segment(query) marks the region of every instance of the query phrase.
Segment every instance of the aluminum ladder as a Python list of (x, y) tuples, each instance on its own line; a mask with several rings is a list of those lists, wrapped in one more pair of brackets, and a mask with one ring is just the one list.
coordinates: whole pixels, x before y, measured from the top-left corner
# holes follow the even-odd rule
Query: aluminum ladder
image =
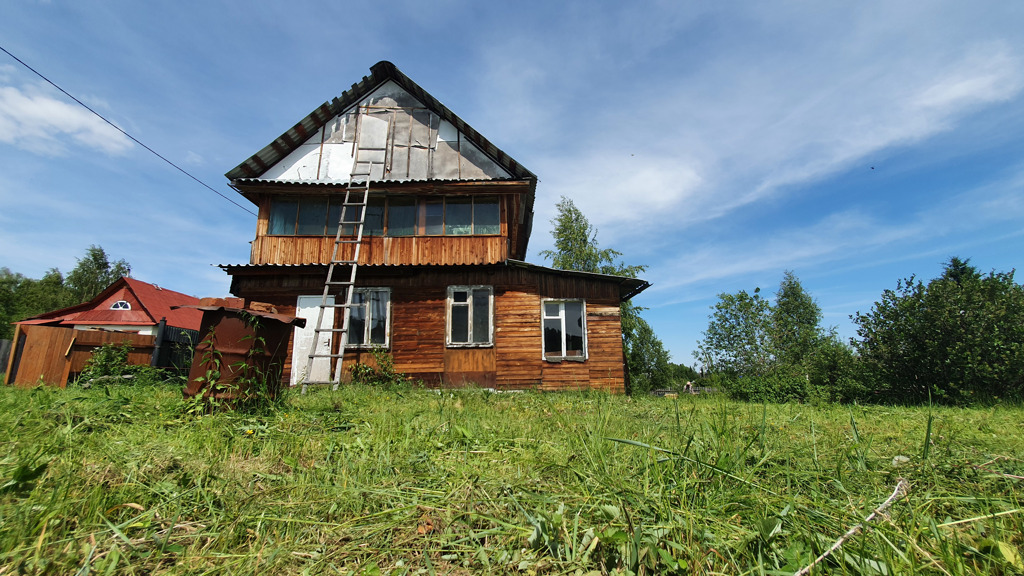
[[(352, 308), (370, 185), (374, 162), (365, 163), (365, 171), (356, 172), (360, 167), (357, 148), (357, 157), (347, 185), (338, 224), (331, 261), (329, 265), (316, 322), (313, 342), (307, 359), (305, 375), (300, 392), (305, 395), (309, 384), (333, 384), (332, 389), (337, 389), (340, 383), (350, 321), (349, 312)], [(333, 379), (326, 382), (310, 381), (315, 358), (336, 359)], [(323, 327), (324, 310), (330, 308), (342, 310), (342, 328)], [(320, 336), (324, 331), (338, 336), (338, 352), (334, 354), (330, 348), (325, 352), (318, 351)], [(334, 291), (344, 295), (344, 303), (328, 303), (329, 298)], [(341, 247), (353, 246), (350, 257), (340, 258), (339, 253), (349, 252)], [(354, 238), (347, 237), (344, 233), (347, 225), (354, 228)], [(365, 179), (361, 184), (357, 183), (357, 179)]]

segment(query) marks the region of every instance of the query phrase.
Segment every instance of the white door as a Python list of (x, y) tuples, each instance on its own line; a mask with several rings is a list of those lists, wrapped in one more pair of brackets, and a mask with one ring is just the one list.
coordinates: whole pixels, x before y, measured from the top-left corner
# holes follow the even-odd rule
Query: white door
[[(312, 369), (312, 374), (310, 378), (306, 378), (308, 359), (315, 335), (314, 326), (318, 316), (322, 296), (298, 296), (296, 316), (307, 319), (306, 327), (302, 328), (295, 328), (293, 339), (292, 367), (290, 385), (295, 386), (300, 384), (304, 381), (315, 382), (327, 382), (331, 380), (330, 367), (330, 358), (315, 358)], [(332, 332), (326, 331), (320, 333), (317, 354), (331, 353)], [(324, 313), (321, 328), (330, 328), (334, 326), (334, 307), (326, 307)], [(334, 296), (328, 296), (327, 304), (334, 305)]]

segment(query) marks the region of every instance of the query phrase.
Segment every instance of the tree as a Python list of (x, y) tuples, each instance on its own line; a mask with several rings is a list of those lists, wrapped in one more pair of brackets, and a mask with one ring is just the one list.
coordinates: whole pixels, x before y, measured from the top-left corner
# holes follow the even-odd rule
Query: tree
[(856, 363), (852, 350), (837, 338), (834, 329), (826, 330), (820, 326), (822, 314), (819, 306), (805, 290), (793, 272), (786, 270), (773, 303), (762, 297), (758, 288), (751, 293), (740, 291), (734, 294), (723, 293), (713, 308), (708, 327), (698, 345), (698, 355), (704, 366), (733, 395), (742, 399), (765, 401), (783, 401), (815, 399), (845, 401), (856, 399), (861, 390), (854, 379)]
[[(622, 254), (612, 249), (600, 249), (596, 232), (585, 216), (570, 199), (563, 196), (556, 206), (557, 214), (551, 221), (556, 250), (545, 250), (540, 253), (542, 257), (551, 259), (553, 268), (607, 274), (634, 278), (647, 268), (641, 265), (627, 265), (618, 259)], [(643, 392), (670, 383), (668, 368), (669, 354), (650, 326), (639, 314), (644, 309), (626, 301), (619, 307), (623, 335), (624, 355), (627, 361), (632, 393)]]
[(913, 276), (899, 281), (895, 290), (886, 290), (867, 314), (858, 313), (851, 317), (857, 325), (858, 340), (854, 342), (876, 390), (887, 400), (915, 403), (933, 401), (951, 404), (966, 404), (981, 398), (1020, 397), (1024, 391), (1024, 287), (1014, 282), (1014, 272), (981, 274), (965, 260), (954, 257), (945, 266), (941, 275), (925, 284)]
[(721, 293), (715, 306), (703, 338), (698, 344), (698, 353), (705, 368), (711, 372), (724, 373), (732, 377), (767, 375), (775, 362), (771, 346), (771, 304), (761, 297), (759, 288), (755, 288), (752, 295), (743, 290), (733, 294)]
[(800, 364), (813, 353), (822, 336), (820, 324), (822, 317), (821, 309), (813, 299), (803, 288), (799, 280), (792, 271), (785, 271), (771, 313), (771, 346), (779, 361), (791, 364)]
[(0, 339), (9, 339), (13, 334), (11, 323), (40, 314), (74, 305), (91, 299), (120, 277), (129, 274), (130, 266), (124, 259), (111, 263), (103, 249), (98, 246), (90, 246), (83, 258), (79, 259), (76, 266), (66, 278), (56, 267), (48, 270), (41, 279), (35, 280), (13, 272), (6, 268), (0, 269)]
[(75, 304), (90, 300), (119, 278), (130, 274), (130, 265), (123, 259), (111, 263), (102, 247), (96, 245), (92, 245), (87, 249), (85, 257), (78, 259), (76, 267), (69, 273), (66, 279), (66, 283)]

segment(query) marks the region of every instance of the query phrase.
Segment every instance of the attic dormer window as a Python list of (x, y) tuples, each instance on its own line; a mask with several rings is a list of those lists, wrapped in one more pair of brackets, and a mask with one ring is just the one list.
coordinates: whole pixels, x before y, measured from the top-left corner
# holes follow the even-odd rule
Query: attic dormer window
[(129, 302), (124, 300), (120, 300), (113, 303), (110, 308), (112, 310), (131, 310), (131, 306)]

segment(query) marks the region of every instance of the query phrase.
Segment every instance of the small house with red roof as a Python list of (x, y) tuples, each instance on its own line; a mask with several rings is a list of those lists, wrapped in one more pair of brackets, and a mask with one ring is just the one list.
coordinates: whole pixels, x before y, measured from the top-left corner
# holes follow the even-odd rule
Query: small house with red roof
[(155, 335), (161, 320), (165, 320), (166, 326), (198, 331), (203, 313), (195, 308), (174, 308), (182, 306), (197, 306), (200, 302), (198, 298), (129, 277), (121, 277), (90, 301), (66, 308), (45, 313), (20, 321), (16, 325), (39, 325), (73, 327), (78, 330), (102, 330)]
[(96, 347), (111, 343), (129, 343), (134, 347), (128, 358), (130, 364), (182, 369), (187, 369), (191, 361), (191, 349), (197, 342), (203, 313), (199, 309), (182, 307), (200, 305), (198, 298), (129, 277), (121, 277), (88, 302), (38, 315), (15, 323), (14, 344), (7, 367), (5, 380), (8, 384), (31, 385), (42, 382), (64, 386), (80, 372)]

